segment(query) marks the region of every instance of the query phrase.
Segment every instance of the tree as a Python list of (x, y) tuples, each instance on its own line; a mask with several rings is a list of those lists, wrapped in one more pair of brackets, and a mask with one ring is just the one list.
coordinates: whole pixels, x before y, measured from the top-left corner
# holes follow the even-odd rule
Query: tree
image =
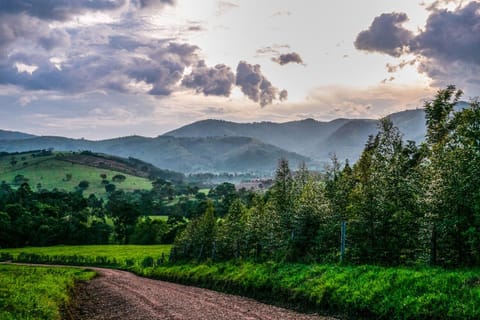
[(211, 257), (215, 257), (216, 253), (216, 245), (215, 241), (217, 236), (217, 225), (213, 203), (208, 201), (206, 210), (203, 215), (191, 221), (186, 228), (177, 238), (173, 250), (179, 254), (182, 258), (204, 260)]
[(106, 207), (108, 215), (113, 219), (116, 238), (119, 242), (127, 244), (130, 243), (130, 237), (134, 231), (138, 219), (141, 214), (136, 203), (134, 203), (130, 196), (122, 191), (117, 191), (109, 195), (109, 200)]
[(419, 234), (419, 226), (420, 212), (417, 199), (419, 191), (416, 169), (419, 164), (411, 159), (419, 159), (416, 155), (417, 149), (411, 143), (405, 149), (399, 129), (395, 127), (389, 118), (380, 120), (379, 131), (375, 137), (370, 137), (360, 158), (354, 167), (354, 172), (357, 182), (351, 193), (351, 203), (348, 208), (350, 244), (350, 258), (359, 262), (390, 264), (397, 264), (414, 261)]
[(463, 93), (452, 85), (439, 91), (433, 100), (425, 104), (427, 123), (427, 140), (425, 149), (428, 153), (429, 166), (425, 174), (425, 206), (428, 213), (424, 232), (430, 236), (430, 263), (452, 266), (465, 265), (473, 265), (480, 262), (480, 234), (480, 214), (479, 210), (480, 188), (480, 151), (479, 147), (480, 129), (480, 114), (478, 101), (472, 101), (469, 107), (455, 113), (455, 106)]
[(245, 233), (246, 213), (246, 209), (240, 199), (236, 199), (232, 203), (219, 231), (219, 241), (221, 244), (218, 250), (223, 257), (228, 258), (239, 258), (246, 250)]
[(153, 220), (147, 217), (140, 220), (137, 224), (131, 238), (131, 243), (136, 244), (158, 244), (162, 243), (162, 239), (164, 235), (168, 232), (168, 227), (166, 222), (162, 220)]
[(85, 180), (83, 180), (79, 182), (78, 187), (78, 188), (82, 190), (86, 190), (89, 186), (89, 182)]
[(295, 236), (293, 225), (293, 220), (294, 216), (293, 213), (294, 199), (293, 178), (288, 164), (288, 160), (284, 159), (280, 159), (277, 167), (273, 185), (271, 189), (271, 203), (279, 218), (281, 233), (280, 238), (276, 239), (283, 248), (284, 255), (288, 248)]

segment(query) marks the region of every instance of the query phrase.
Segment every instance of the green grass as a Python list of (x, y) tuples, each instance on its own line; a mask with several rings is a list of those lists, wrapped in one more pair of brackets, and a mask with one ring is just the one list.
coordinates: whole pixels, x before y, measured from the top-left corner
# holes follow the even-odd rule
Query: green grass
[(190, 264), (161, 266), (143, 270), (144, 275), (154, 278), (195, 285), (252, 297), (297, 308), (301, 310), (312, 310), (355, 318), (396, 319), (480, 319), (480, 270), (461, 270), (449, 271), (436, 268), (389, 268), (373, 266), (351, 266), (284, 264), (265, 263), (261, 264), (244, 262), (240, 263)]
[(22, 319), (37, 320), (61, 319), (61, 308), (69, 303), (69, 295), (74, 285), (75, 281), (82, 280), (88, 280), (94, 277), (95, 273), (91, 271), (73, 268), (55, 268), (9, 265), (0, 265), (0, 319), (5, 320), (18, 320)]
[(153, 215), (148, 217), (151, 218), (149, 219), (156, 220), (167, 221), (169, 216), (163, 215), (156, 215), (158, 216)]
[[(169, 256), (171, 245), (91, 245), (89, 246), (63, 246), (41, 247), (35, 247), (8, 249), (0, 249), (0, 256), (3, 256), (5, 261), (10, 254), (14, 261), (22, 262), (43, 263), (51, 263), (76, 265), (99, 266), (107, 266), (128, 269), (137, 266), (159, 264), (158, 260), (162, 259), (166, 260)], [(154, 263), (147, 263), (144, 261), (153, 259)]]
[(70, 264), (74, 262), (86, 265), (109, 266), (133, 271), (142, 276), (199, 286), (252, 297), (268, 302), (305, 310), (354, 318), (397, 319), (480, 319), (480, 270), (445, 270), (440, 268), (422, 267), (397, 267), (318, 265), (275, 263), (234, 262), (194, 264), (190, 263), (174, 264), (157, 260), (163, 253), (167, 258), (171, 247), (163, 245), (147, 246), (62, 246), (39, 248), (1, 249), (0, 258), (6, 259), (11, 255), (19, 261)]
[[(121, 172), (92, 167), (60, 160), (56, 159), (54, 155), (45, 157), (31, 158), (30, 154), (26, 154), (21, 156), (16, 156), (18, 162), (14, 167), (9, 163), (12, 156), (6, 156), (0, 157), (0, 178), (11, 185), (16, 175), (20, 174), (27, 178), (29, 184), (33, 190), (37, 190), (37, 185), (40, 184), (42, 189), (51, 190), (55, 188), (67, 191), (74, 191), (80, 181), (85, 180), (89, 182), (89, 187), (83, 192), (87, 196), (92, 193), (104, 198), (107, 196), (104, 185), (101, 184), (102, 180), (99, 174), (107, 174), (107, 180), (111, 181), (112, 177)], [(135, 176), (123, 173), (120, 173), (126, 177), (126, 181), (114, 183), (118, 190), (130, 191), (137, 190), (149, 190), (152, 188), (151, 181), (145, 178)], [(71, 180), (66, 181), (66, 174), (71, 174)], [(22, 156), (27, 158), (25, 161), (20, 160)], [(25, 162), (29, 163), (26, 165), (22, 164)]]

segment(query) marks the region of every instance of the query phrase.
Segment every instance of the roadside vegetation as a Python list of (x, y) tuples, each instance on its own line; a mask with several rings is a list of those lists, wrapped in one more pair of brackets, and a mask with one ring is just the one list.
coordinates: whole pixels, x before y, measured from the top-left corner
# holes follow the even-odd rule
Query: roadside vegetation
[(57, 320), (61, 319), (63, 309), (70, 301), (70, 295), (76, 281), (84, 280), (88, 280), (94, 277), (95, 273), (91, 271), (87, 271), (73, 268), (52, 268), (11, 265), (0, 265), (0, 319), (5, 320), (16, 320), (20, 319), (39, 320)]
[(238, 262), (166, 265), (142, 270), (141, 274), (158, 279), (198, 286), (251, 297), (270, 303), (291, 307), (303, 311), (313, 311), (355, 319), (480, 319), (480, 270), (447, 270), (429, 267), (406, 267), (354, 266), (278, 263), (268, 262), (264, 263)]

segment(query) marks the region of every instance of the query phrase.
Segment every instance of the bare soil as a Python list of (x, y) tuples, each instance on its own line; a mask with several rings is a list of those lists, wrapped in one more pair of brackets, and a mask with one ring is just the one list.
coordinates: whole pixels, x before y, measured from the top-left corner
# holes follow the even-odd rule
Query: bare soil
[(308, 319), (333, 319), (310, 314), (301, 314), (285, 309), (260, 303), (251, 299), (216, 292), (209, 290), (139, 277), (129, 272), (114, 270), (93, 268), (99, 275), (91, 281), (79, 283), (76, 289), (73, 302), (66, 312), (66, 318), (71, 320), (142, 319), (146, 320), (155, 319), (196, 319), (209, 320), (262, 319), (269, 320), (280, 319), (284, 320), (295, 319), (299, 320)]

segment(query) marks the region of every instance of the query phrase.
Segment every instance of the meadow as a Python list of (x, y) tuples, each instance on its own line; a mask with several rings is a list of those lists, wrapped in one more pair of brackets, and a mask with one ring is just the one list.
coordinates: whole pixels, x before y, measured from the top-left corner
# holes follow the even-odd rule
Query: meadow
[(16, 320), (21, 319), (38, 320), (56, 320), (61, 319), (61, 311), (70, 301), (70, 294), (76, 281), (83, 280), (89, 280), (95, 276), (95, 272), (74, 268), (54, 267), (54, 268), (11, 265), (0, 265), (0, 319), (5, 320)]
[(33, 247), (9, 249), (0, 249), (0, 259), (5, 260), (11, 260), (16, 262), (45, 263), (87, 266), (100, 266), (126, 269), (134, 267), (144, 267), (151, 266), (163, 263), (167, 261), (170, 253), (171, 245), (86, 245), (84, 246), (63, 246), (41, 247)]
[(143, 190), (149, 190), (152, 188), (151, 181), (146, 178), (139, 177), (116, 171), (88, 166), (61, 160), (54, 155), (38, 157), (33, 158), (29, 153), (15, 156), (19, 159), (15, 165), (10, 164), (11, 156), (4, 156), (0, 157), (0, 169), (1, 179), (9, 184), (15, 186), (14, 180), (17, 175), (23, 175), (33, 190), (44, 189), (50, 190), (55, 189), (71, 192), (75, 191), (81, 181), (88, 181), (89, 185), (84, 192), (85, 195), (94, 194), (99, 197), (106, 198), (107, 194), (105, 186), (102, 182), (101, 174), (106, 174), (106, 180), (111, 181), (114, 176), (118, 174), (123, 174), (126, 178), (123, 182), (114, 182), (117, 189), (126, 191)]

